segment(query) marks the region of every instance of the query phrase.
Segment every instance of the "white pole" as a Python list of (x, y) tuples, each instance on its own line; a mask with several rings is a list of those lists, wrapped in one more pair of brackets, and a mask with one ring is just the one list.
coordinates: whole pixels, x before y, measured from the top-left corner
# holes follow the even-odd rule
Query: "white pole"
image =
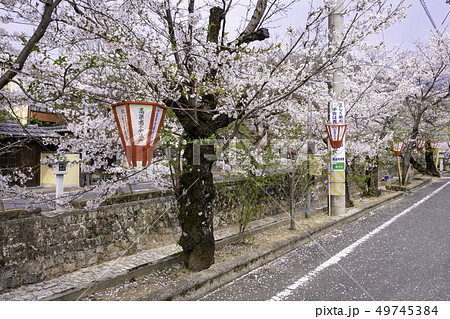
[(307, 170), (308, 168), (307, 176), (306, 203), (306, 218), (310, 218), (311, 214), (310, 215), (311, 209), (311, 182), (312, 178), (311, 174), (311, 158), (313, 153), (312, 146), (311, 136), (312, 126), (312, 116), (311, 93), (311, 84), (309, 84), (308, 91), (308, 120), (307, 135), (308, 133), (307, 142)]
[[(342, 179), (343, 175), (345, 179), (345, 170), (335, 172), (333, 166), (330, 164), (332, 170), (330, 175), (333, 180), (330, 184), (330, 188), (333, 188), (334, 193), (332, 195), (330, 190), (330, 197), (331, 215), (336, 216), (343, 215), (346, 213), (345, 200), (345, 181)], [(330, 38), (329, 36), (330, 45), (335, 47), (340, 45), (342, 38), (344, 19), (343, 9), (344, 5), (343, 0), (337, 0), (335, 5), (331, 10), (329, 17), (329, 24), (328, 26)], [(342, 70), (343, 66), (342, 58), (339, 56), (334, 64), (335, 71), (333, 72), (332, 87), (335, 97), (335, 102), (342, 101), (342, 94), (344, 90), (344, 79)], [(345, 109), (341, 111), (345, 117)], [(345, 142), (342, 146), (345, 147)]]

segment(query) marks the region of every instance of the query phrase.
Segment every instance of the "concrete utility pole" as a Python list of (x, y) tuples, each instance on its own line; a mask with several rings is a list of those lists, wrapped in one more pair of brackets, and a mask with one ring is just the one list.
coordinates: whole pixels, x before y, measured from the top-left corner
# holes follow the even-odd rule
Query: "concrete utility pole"
[(309, 82), (308, 93), (308, 112), (307, 139), (307, 178), (306, 201), (306, 213), (305, 217), (310, 219), (311, 213), (311, 186), (313, 178), (311, 172), (311, 158), (315, 152), (315, 143), (311, 140), (312, 122), (312, 114), (311, 89), (311, 85)]
[[(331, 215), (334, 216), (344, 215), (346, 213), (345, 200), (345, 139), (342, 147), (338, 149), (339, 155), (332, 150), (330, 170), (329, 188), (330, 196)], [(335, 118), (336, 124), (344, 123), (345, 119), (345, 112), (344, 105), (342, 102), (342, 94), (344, 90), (343, 65), (342, 59), (340, 56), (334, 65), (334, 69), (332, 81), (332, 90), (335, 96), (335, 103), (332, 104), (330, 115), (328, 121), (333, 124), (333, 116), (336, 116), (336, 112), (341, 114)], [(342, 39), (344, 19), (343, 12), (344, 5), (343, 0), (337, 0), (335, 5), (331, 10), (328, 23), (329, 35), (329, 40), (330, 46), (334, 47), (338, 46)], [(338, 163), (333, 164), (333, 159), (336, 160), (336, 158), (343, 159), (344, 164)]]

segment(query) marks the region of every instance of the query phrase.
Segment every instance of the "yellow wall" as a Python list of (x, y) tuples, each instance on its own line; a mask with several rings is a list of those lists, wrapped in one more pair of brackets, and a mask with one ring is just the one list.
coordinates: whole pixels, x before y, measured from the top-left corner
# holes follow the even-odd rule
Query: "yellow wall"
[[(21, 124), (23, 124), (23, 125), (27, 124), (28, 118), (28, 106), (15, 106), (14, 108), (14, 112)], [(14, 82), (10, 82), (6, 85), (5, 90), (15, 91), (19, 90), (19, 86), (15, 83)], [(3, 74), (4, 70), (5, 69), (0, 69), (0, 75)], [(8, 108), (6, 109), (14, 116), (13, 112)]]
[(29, 107), (25, 106), (14, 107), (15, 114), (15, 116), (16, 114), (20, 121), (23, 125), (27, 124), (28, 120), (28, 108)]
[[(41, 186), (51, 186), (56, 185), (56, 175), (52, 173), (52, 169), (47, 165), (41, 164), (40, 182)], [(68, 173), (64, 177), (64, 186), (79, 186), (79, 165), (75, 165), (68, 168)], [(78, 160), (80, 156), (77, 154), (66, 154), (67, 159), (70, 161)], [(52, 155), (52, 153), (41, 153), (41, 160), (47, 156)]]

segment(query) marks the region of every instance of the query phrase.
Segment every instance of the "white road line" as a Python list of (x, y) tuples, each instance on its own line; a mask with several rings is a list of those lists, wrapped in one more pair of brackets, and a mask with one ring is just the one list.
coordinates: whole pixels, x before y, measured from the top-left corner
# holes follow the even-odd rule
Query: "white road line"
[(395, 221), (398, 218), (404, 215), (420, 205), (446, 187), (450, 182), (448, 182), (442, 186), (413, 205), (403, 211), (391, 219), (372, 231), (338, 253), (301, 278), (296, 281), (296, 282), (274, 296), (269, 300), (274, 301), (280, 301), (284, 299), (290, 295), (298, 288), (302, 286), (307, 282), (315, 277), (323, 270), (332, 265), (337, 264), (340, 260), (344, 258), (348, 255), (358, 246), (363, 243)]

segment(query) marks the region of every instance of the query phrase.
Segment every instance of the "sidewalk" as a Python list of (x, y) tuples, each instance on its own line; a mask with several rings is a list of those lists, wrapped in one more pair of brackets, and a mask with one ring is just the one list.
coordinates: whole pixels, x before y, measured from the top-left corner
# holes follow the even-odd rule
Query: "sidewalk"
[[(288, 252), (344, 224), (355, 220), (378, 207), (400, 198), (405, 193), (401, 191), (387, 193), (380, 198), (376, 198), (366, 201), (358, 201), (357, 207), (349, 210), (345, 216), (330, 217), (325, 213), (326, 209), (322, 207), (316, 208), (310, 219), (305, 219), (302, 213), (296, 219), (299, 226), (296, 231), (288, 230), (289, 218), (286, 213), (252, 222), (251, 231), (255, 238), (251, 245), (231, 245), (239, 240), (238, 227), (232, 226), (215, 231), (216, 243), (216, 263), (210, 268), (200, 272), (190, 272), (181, 266), (182, 258), (181, 247), (174, 244), (167, 246), (148, 250), (80, 270), (49, 280), (40, 283), (23, 286), (0, 295), (0, 300), (74, 300), (83, 299), (95, 292), (104, 291), (113, 286), (124, 286), (124, 283), (135, 282), (136, 278), (153, 273), (160, 274), (162, 270), (170, 268), (175, 274), (171, 278), (167, 275), (149, 288), (140, 291), (139, 295), (127, 296), (124, 300), (186, 300), (195, 299), (224, 284), (283, 255)], [(403, 190), (410, 191), (431, 182), (431, 178), (418, 180)], [(99, 293), (86, 299), (95, 300), (101, 299), (106, 293)]]

